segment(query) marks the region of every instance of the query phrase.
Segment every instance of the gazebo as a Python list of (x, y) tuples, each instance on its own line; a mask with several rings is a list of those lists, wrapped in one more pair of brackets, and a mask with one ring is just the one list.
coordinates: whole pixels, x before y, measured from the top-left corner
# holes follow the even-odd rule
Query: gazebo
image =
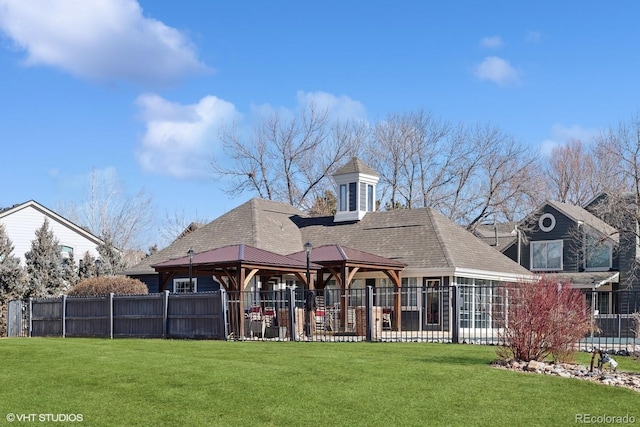
[[(238, 314), (245, 312), (245, 289), (255, 276), (266, 282), (272, 277), (287, 274), (295, 275), (303, 284), (305, 289), (323, 289), (333, 277), (343, 292), (340, 303), (342, 316), (341, 323), (346, 325), (347, 317), (348, 295), (347, 290), (357, 272), (382, 272), (390, 279), (396, 289), (401, 287), (401, 272), (405, 267), (405, 263), (335, 244), (311, 248), (288, 255), (282, 255), (243, 244), (238, 244), (214, 249), (159, 263), (152, 266), (159, 274), (161, 290), (165, 290), (171, 279), (178, 275), (212, 275), (229, 292), (238, 292)], [(394, 301), (394, 324), (400, 326), (401, 301), (398, 297)], [(240, 330), (244, 330), (244, 316), (239, 316)], [(307, 272), (314, 274), (307, 281)]]
[[(343, 291), (340, 304), (343, 315), (342, 323), (346, 324), (347, 311), (345, 309), (348, 304), (348, 295), (347, 291), (356, 273), (361, 272), (382, 272), (390, 279), (396, 289), (401, 288), (401, 272), (407, 264), (394, 260), (336, 244), (332, 244), (310, 249), (309, 257), (310, 261), (322, 267), (318, 272), (320, 279), (316, 280), (318, 289), (323, 289), (333, 277)], [(396, 325), (400, 326), (401, 301), (399, 297), (394, 299), (394, 318), (392, 322)], [(306, 251), (301, 251), (288, 256), (301, 261), (306, 259)]]
[[(254, 277), (260, 277), (266, 280), (271, 277), (286, 274), (293, 274), (304, 284), (306, 288), (310, 288), (306, 278), (307, 262), (243, 244), (218, 248), (203, 252), (163, 262), (152, 266), (159, 273), (161, 289), (165, 290), (169, 281), (176, 275), (209, 275), (214, 276), (226, 291), (238, 293), (238, 319), (240, 331), (244, 331), (244, 315), (240, 315), (245, 312), (245, 292), (242, 292)], [(314, 263), (309, 263), (308, 267), (310, 271), (316, 272), (322, 267)]]

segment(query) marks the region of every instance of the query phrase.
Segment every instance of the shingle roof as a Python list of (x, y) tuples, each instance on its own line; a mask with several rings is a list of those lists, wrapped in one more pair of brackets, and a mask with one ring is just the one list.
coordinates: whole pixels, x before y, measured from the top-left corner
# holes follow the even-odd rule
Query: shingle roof
[(151, 265), (185, 256), (189, 248), (198, 253), (221, 247), (239, 244), (243, 244), (266, 250), (283, 255), (300, 250), (302, 243), (299, 230), (290, 218), (301, 215), (301, 212), (288, 204), (255, 198), (239, 206), (211, 222), (175, 241), (167, 247), (143, 260), (137, 265), (124, 272), (131, 275), (148, 274), (156, 274)]
[(581, 221), (595, 230), (612, 239), (617, 242), (619, 238), (618, 231), (613, 227), (603, 221), (582, 207), (554, 201), (548, 200), (545, 202), (568, 217), (576, 221)]
[(337, 245), (404, 263), (409, 268), (457, 268), (526, 276), (531, 276), (530, 272), (478, 239), (474, 235), (430, 208), (370, 212), (360, 221), (335, 223), (332, 217), (307, 217), (298, 210), (287, 204), (259, 199), (252, 199), (199, 229), (188, 234), (129, 270), (126, 274), (155, 274), (152, 266), (168, 260), (186, 256), (187, 251), (191, 248), (197, 253), (225, 246), (243, 244), (285, 255), (301, 251), (304, 241), (309, 241), (317, 248), (326, 245)]
[(341, 175), (353, 173), (361, 173), (378, 177), (379, 176), (378, 172), (373, 169), (357, 157), (354, 157), (343, 166), (337, 169), (334, 175)]
[[(310, 260), (322, 265), (326, 263), (337, 262), (342, 262), (342, 261), (360, 264), (364, 264), (401, 268), (405, 267), (404, 263), (394, 260), (347, 247), (344, 247), (338, 244), (332, 244), (313, 248), (310, 254)], [(288, 256), (302, 261), (306, 261), (306, 251), (300, 251)]]
[(330, 244), (338, 244), (406, 263), (409, 268), (457, 268), (499, 272), (520, 275), (532, 275), (529, 271), (478, 239), (474, 235), (430, 208), (415, 209), (369, 212), (360, 222), (334, 223), (329, 217), (317, 218), (299, 218), (299, 225), (304, 238), (318, 246)]

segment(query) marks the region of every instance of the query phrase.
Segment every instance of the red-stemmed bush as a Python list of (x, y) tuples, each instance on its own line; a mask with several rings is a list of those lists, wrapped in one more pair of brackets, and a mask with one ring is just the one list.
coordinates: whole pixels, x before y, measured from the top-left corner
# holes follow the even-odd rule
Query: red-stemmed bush
[(95, 277), (83, 280), (71, 288), (66, 294), (70, 296), (101, 296), (113, 293), (119, 295), (123, 295), (148, 294), (148, 289), (146, 285), (139, 280), (130, 278), (123, 276), (103, 276), (99, 277)]
[(498, 349), (498, 356), (505, 359), (513, 358), (522, 361), (541, 361), (551, 355), (555, 361), (567, 361), (572, 357), (575, 344), (592, 329), (591, 317), (584, 296), (579, 290), (571, 288), (568, 283), (559, 283), (543, 278), (536, 282), (523, 282), (508, 285), (503, 289), (505, 305), (498, 320), (500, 340), (505, 344)]

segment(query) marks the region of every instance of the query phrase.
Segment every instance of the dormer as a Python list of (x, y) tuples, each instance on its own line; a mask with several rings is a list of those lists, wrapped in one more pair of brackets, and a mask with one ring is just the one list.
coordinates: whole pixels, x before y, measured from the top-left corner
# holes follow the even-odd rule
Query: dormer
[(338, 200), (336, 213), (334, 217), (334, 222), (353, 221), (361, 220), (367, 213), (375, 210), (376, 204), (376, 185), (379, 180), (379, 174), (374, 170), (358, 158), (354, 157), (346, 164), (337, 170), (333, 176), (338, 189)]

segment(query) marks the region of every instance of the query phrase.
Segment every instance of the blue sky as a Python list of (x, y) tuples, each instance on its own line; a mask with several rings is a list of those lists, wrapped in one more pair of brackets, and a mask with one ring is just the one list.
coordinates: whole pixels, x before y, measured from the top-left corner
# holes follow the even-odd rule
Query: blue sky
[(221, 124), (234, 119), (244, 127), (265, 111), (293, 109), (311, 99), (346, 117), (358, 117), (373, 122), (391, 113), (423, 109), (454, 123), (493, 123), (543, 153), (573, 137), (586, 141), (601, 128), (627, 120), (638, 111), (640, 64), (640, 3), (633, 1), (538, 1), (529, 3), (508, 1), (326, 1), (318, 2), (284, 1), (171, 2), (122, 0), (0, 0), (0, 139), (3, 150), (1, 207), (33, 199), (49, 207), (81, 202), (90, 171), (117, 175), (131, 194), (141, 189), (152, 195), (159, 219), (179, 211), (189, 219), (213, 219), (251, 197), (228, 198), (210, 176), (210, 159), (221, 154), (215, 137)]

